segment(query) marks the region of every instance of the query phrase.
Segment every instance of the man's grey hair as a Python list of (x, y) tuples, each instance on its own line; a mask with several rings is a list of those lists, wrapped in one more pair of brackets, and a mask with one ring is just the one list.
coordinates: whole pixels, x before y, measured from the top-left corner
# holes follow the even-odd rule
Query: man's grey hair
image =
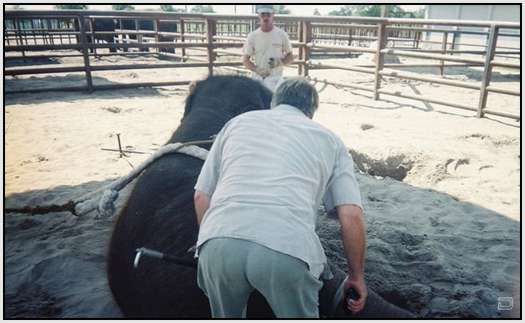
[(307, 117), (312, 118), (319, 105), (319, 99), (318, 94), (314, 86), (309, 83), (305, 78), (297, 77), (294, 78), (286, 79), (276, 90), (273, 96), (272, 103), (272, 107), (282, 104), (285, 104), (293, 106), (302, 111)]

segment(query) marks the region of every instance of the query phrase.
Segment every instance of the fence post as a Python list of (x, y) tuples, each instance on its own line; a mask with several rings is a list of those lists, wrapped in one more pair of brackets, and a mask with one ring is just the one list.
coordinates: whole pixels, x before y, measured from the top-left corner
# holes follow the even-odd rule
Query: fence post
[[(159, 43), (159, 26), (160, 22), (159, 19), (155, 19), (153, 20), (153, 24), (155, 35), (155, 43)], [(155, 50), (158, 53), (160, 53), (160, 47), (156, 47)]]
[[(67, 27), (68, 31), (74, 31), (74, 28), (72, 28), (71, 23), (71, 22), (68, 18), (67, 23)], [(68, 33), (68, 44), (72, 44), (72, 39), (71, 34)]]
[(214, 54), (213, 43), (213, 38), (216, 33), (216, 21), (210, 18), (206, 18), (206, 22), (207, 42), (208, 64), (208, 68), (209, 76), (213, 76), (213, 66), (215, 58)]
[[(181, 43), (185, 43), (185, 39), (184, 35), (185, 31), (185, 21), (182, 17), (180, 20), (180, 32), (181, 36), (180, 39)], [(186, 49), (185, 48), (181, 48), (182, 62), (186, 61), (185, 60), (186, 53)]]
[[(456, 48), (456, 46), (458, 35), (458, 26), (455, 26), (454, 29), (454, 33), (453, 31), (452, 37), (450, 49), (453, 50), (457, 49)], [(452, 51), (451, 55), (455, 54)]]
[(34, 44), (37, 44), (36, 36), (35, 32), (35, 28), (33, 18), (32, 18), (28, 21), (30, 21), (30, 27), (32, 32), (31, 33), (33, 37), (33, 40)]
[(486, 88), (490, 83), (492, 72), (492, 66), (491, 62), (495, 55), (495, 51), (497, 44), (497, 39), (499, 28), (493, 24), (490, 28), (489, 36), (487, 40), (487, 44), (486, 49), (484, 67), (480, 89), (480, 98), (478, 107), (477, 116), (479, 118), (483, 117), (484, 113), (483, 111), (486, 106), (488, 93)]
[[(18, 40), (19, 40), (21, 46), (24, 45), (23, 41), (21, 25), (20, 24), (20, 20), (18, 19), (16, 19), (15, 34), (16, 35), (18, 36)], [(22, 55), (25, 59), (25, 51), (22, 51)], [(15, 39), (17, 39), (16, 36), (15, 37)], [(17, 42), (18, 44), (18, 41)]]
[[(57, 18), (57, 29), (60, 31), (62, 31), (62, 27), (60, 26), (60, 22)], [(60, 45), (63, 45), (64, 44), (64, 40), (62, 38), (62, 33), (59, 34), (60, 38)]]
[(310, 60), (310, 49), (306, 44), (310, 43), (312, 40), (312, 27), (310, 22), (308, 21), (303, 21), (303, 28), (302, 37), (303, 35), (301, 42), (305, 44), (303, 48), (304, 48), (304, 55), (303, 59), (305, 63), (303, 66), (303, 74), (306, 78), (309, 74), (309, 70), (307, 62)]
[[(139, 34), (140, 30), (140, 23), (139, 19), (135, 19), (135, 25), (136, 37), (137, 45), (142, 45), (142, 34)], [(143, 47), (138, 47), (137, 50), (139, 52), (143, 51)]]
[(39, 29), (42, 39), (43, 44), (47, 44), (46, 45), (49, 43), (47, 37), (47, 32), (45, 31), (44, 20), (41, 18), (39, 18), (39, 24), (40, 28)]
[[(352, 45), (352, 34), (353, 28), (351, 27), (349, 27), (348, 34), (348, 46), (351, 47)], [(351, 54), (350, 52), (349, 54)]]
[(5, 38), (7, 42), (7, 45), (10, 46), (10, 42), (11, 32), (7, 30), (10, 29), (7, 26), (7, 20), (4, 24), (4, 32)]
[(380, 72), (383, 68), (384, 62), (384, 53), (380, 52), (386, 47), (386, 27), (384, 22), (380, 22), (378, 25), (378, 32), (377, 30), (378, 36), (378, 42), (376, 50), (375, 63), (376, 63), (375, 67), (374, 78), (375, 76), (374, 85), (374, 100), (379, 100), (379, 91), (381, 84), (381, 77)]
[(87, 40), (86, 33), (86, 29), (84, 16), (77, 16), (79, 22), (80, 40), (82, 48), (83, 58), (84, 62), (84, 66), (86, 77), (87, 89), (90, 94), (93, 90), (93, 87), (91, 71), (89, 57)]
[[(444, 32), (443, 35), (442, 43), (441, 54), (445, 55), (447, 51), (447, 44), (448, 36), (448, 32)], [(445, 61), (444, 60), (440, 60), (440, 75), (443, 76), (444, 74), (444, 65)]]
[[(122, 27), (122, 19), (118, 19), (118, 26), (119, 34), (117, 34), (117, 38), (116, 43), (124, 43), (124, 35), (122, 33), (123, 28)], [(117, 52), (122, 51), (123, 49), (119, 47), (117, 47)]]
[[(303, 36), (303, 26), (302, 21), (298, 21), (298, 41), (301, 42), (302, 42)], [(305, 46), (301, 45), (299, 45), (298, 52), (298, 59), (300, 60), (304, 60), (304, 52)], [(302, 64), (298, 64), (298, 75), (303, 75), (303, 70), (304, 66)]]
[[(46, 31), (49, 37), (49, 41), (51, 45), (54, 45), (54, 36), (52, 33), (51, 28), (52, 30), (52, 25), (50, 19), (45, 19), (46, 25), (45, 23), (46, 29)], [(59, 34), (60, 42), (61, 46), (63, 43), (62, 33)], [(58, 30), (61, 31), (63, 30)], [(57, 29), (59, 29), (58, 27)]]
[[(95, 31), (95, 25), (94, 18), (90, 18), (90, 22), (91, 34), (92, 39), (91, 44), (95, 45), (96, 44)], [(93, 47), (92, 51), (94, 55), (94, 57), (97, 57), (96, 47)]]

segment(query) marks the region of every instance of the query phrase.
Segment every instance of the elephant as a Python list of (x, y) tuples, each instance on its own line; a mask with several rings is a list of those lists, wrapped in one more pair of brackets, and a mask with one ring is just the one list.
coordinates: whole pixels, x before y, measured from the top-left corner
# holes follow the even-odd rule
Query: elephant
[[(164, 252), (188, 263), (195, 262), (194, 253), (188, 251), (196, 242), (199, 230), (193, 203), (194, 186), (203, 164), (202, 160), (183, 154), (175, 153), (162, 156), (146, 169), (138, 179), (116, 220), (108, 249), (107, 272), (110, 289), (124, 316), (132, 318), (210, 318), (210, 310), (207, 298), (197, 285), (196, 266), (165, 263), (156, 259), (144, 257), (136, 269), (133, 265), (136, 249), (143, 247)], [(219, 132), (226, 122), (244, 112), (270, 108), (272, 93), (261, 83), (246, 77), (221, 75), (209, 77), (196, 83), (186, 100), (184, 113), (180, 124), (166, 144), (208, 139)], [(320, 316), (325, 317), (411, 317), (411, 313), (390, 304), (370, 289), (367, 305), (357, 316), (345, 311), (341, 297), (335, 297), (346, 275), (330, 264), (334, 278), (324, 283), (319, 300)], [(247, 317), (252, 318), (274, 317), (272, 310), (262, 295), (256, 291), (249, 297)], [(210, 143), (198, 145), (209, 150)]]

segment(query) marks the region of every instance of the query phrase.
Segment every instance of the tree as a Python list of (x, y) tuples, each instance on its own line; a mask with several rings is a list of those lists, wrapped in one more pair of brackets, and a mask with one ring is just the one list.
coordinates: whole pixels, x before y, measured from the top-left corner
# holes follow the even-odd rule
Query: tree
[(410, 13), (413, 17), (414, 18), (418, 18), (422, 19), (425, 18), (425, 8), (421, 8), (413, 12), (410, 12)]
[(123, 4), (114, 4), (113, 6), (112, 4), (112, 9), (115, 10), (126, 10), (128, 11), (135, 10), (134, 6), (133, 5)]
[(313, 14), (313, 15), (318, 16), (322, 15), (321, 14), (318, 9), (319, 8), (315, 8)]
[[(359, 16), (372, 17), (380, 17), (381, 15), (381, 9), (380, 5), (353, 5), (353, 10), (354, 8), (355, 15)], [(387, 12), (387, 16), (389, 16), (388, 11)]]
[(352, 6), (348, 5), (347, 5), (340, 7), (340, 9), (331, 11), (327, 14), (329, 15), (336, 16), (352, 16), (353, 11), (352, 10)]
[(57, 9), (66, 10), (85, 10), (89, 7), (87, 5), (77, 4), (63, 4), (61, 5), (55, 5), (56, 10)]
[(274, 5), (274, 12), (277, 14), (289, 14), (292, 12), (288, 9), (287, 9), (285, 5)]
[(169, 5), (164, 4), (159, 6), (162, 11), (171, 12), (185, 12), (185, 10), (184, 9), (176, 8), (172, 7), (174, 6), (167, 4)]
[(196, 5), (192, 7), (191, 12), (194, 13), (214, 13), (213, 7), (210, 5)]
[[(328, 15), (341, 16), (350, 16), (352, 15), (370, 17), (381, 17), (381, 5), (346, 5), (337, 10), (331, 11)], [(424, 9), (417, 12), (408, 12), (404, 10), (398, 5), (387, 5), (386, 10), (386, 17), (407, 18), (413, 18), (420, 17), (417, 15), (422, 15), (421, 17), (424, 17)]]
[[(352, 15), (370, 17), (381, 17), (381, 5), (346, 5), (335, 11), (328, 13), (331, 15), (344, 16), (348, 16)], [(411, 12), (404, 11), (399, 5), (387, 5), (386, 12), (386, 16), (389, 17), (414, 18), (415, 14)]]

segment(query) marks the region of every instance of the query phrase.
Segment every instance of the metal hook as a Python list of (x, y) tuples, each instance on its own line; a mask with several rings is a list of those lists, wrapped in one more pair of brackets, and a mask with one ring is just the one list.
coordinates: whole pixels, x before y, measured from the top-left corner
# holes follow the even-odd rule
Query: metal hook
[(139, 263), (140, 259), (143, 255), (154, 258), (160, 259), (164, 259), (165, 256), (164, 253), (154, 250), (143, 247), (136, 249), (136, 253), (134, 261), (134, 268), (138, 268)]
[(139, 248), (137, 249), (136, 250), (136, 254), (134, 260), (134, 267), (135, 269), (138, 268), (139, 262), (143, 252), (142, 249), (143, 248)]

